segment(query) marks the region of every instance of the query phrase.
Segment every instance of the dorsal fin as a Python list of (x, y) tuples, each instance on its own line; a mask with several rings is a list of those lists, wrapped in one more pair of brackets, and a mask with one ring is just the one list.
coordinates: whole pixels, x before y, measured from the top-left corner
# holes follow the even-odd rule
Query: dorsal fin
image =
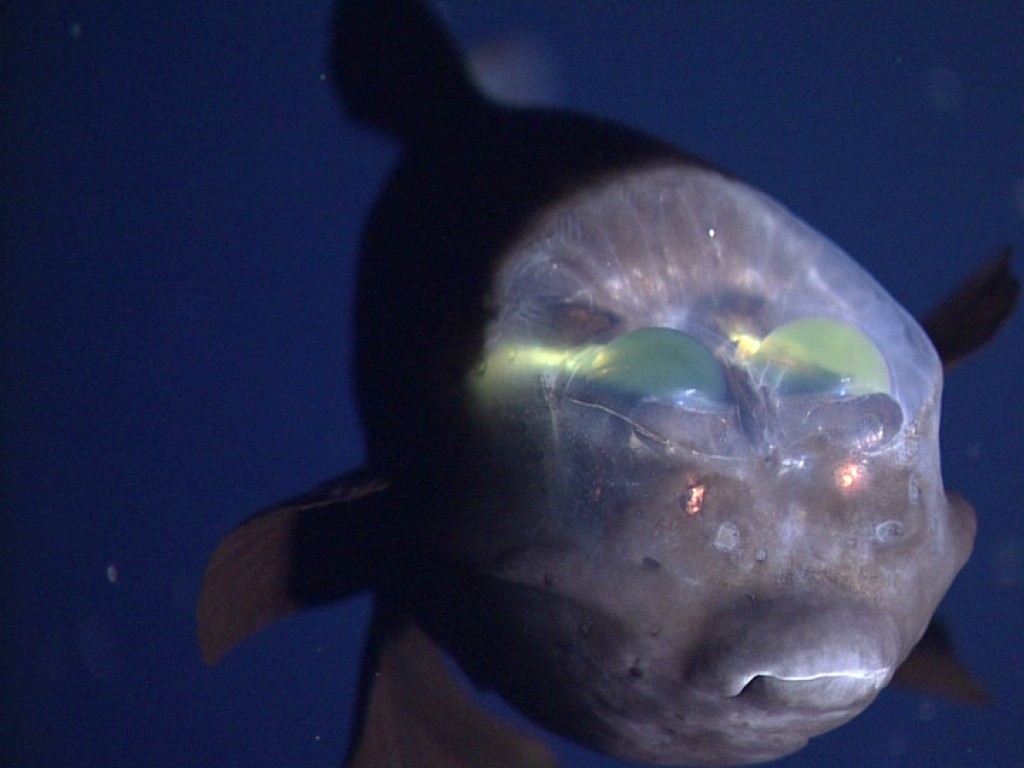
[[(398, 631), (383, 637), (377, 653), (367, 653), (367, 663), (376, 665), (364, 673), (363, 719), (355, 752), (345, 768), (481, 768), (485, 766), (501, 766), (505, 768), (555, 768), (557, 762), (546, 746), (537, 739), (480, 708), (450, 672), (440, 651), (430, 638), (411, 622), (406, 622)], [(371, 643), (376, 635), (371, 630)]]
[(347, 113), (350, 117), (405, 141), (445, 133), (461, 125), (487, 102), (473, 85), (457, 46), (426, 4), (413, 0), (352, 0), (338, 4), (335, 16), (330, 65), (334, 82)]

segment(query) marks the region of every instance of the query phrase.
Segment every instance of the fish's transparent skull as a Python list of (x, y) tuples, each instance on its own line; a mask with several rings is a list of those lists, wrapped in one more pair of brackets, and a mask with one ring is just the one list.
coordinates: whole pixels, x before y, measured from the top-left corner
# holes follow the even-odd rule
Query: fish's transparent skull
[(852, 259), (765, 196), (705, 169), (679, 165), (607, 179), (550, 211), (511, 249), (495, 281), (496, 313), (488, 330), (486, 354), (467, 379), (476, 423), (485, 443), (475, 475), (488, 479), (471, 489), (486, 543), (469, 552), (506, 604), (505, 630), (554, 683), (544, 704), (527, 689), (504, 691), (523, 709), (571, 736), (625, 758), (691, 764), (737, 764), (778, 758), (853, 717), (871, 702), (921, 635), (937, 603), (970, 551), (974, 525), (969, 508), (946, 502), (939, 469), (937, 433), (941, 374), (934, 351), (918, 325)]

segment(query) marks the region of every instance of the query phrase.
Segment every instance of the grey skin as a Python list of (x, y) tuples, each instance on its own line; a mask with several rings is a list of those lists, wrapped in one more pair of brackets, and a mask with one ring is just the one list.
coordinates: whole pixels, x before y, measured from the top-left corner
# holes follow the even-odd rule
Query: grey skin
[[(938, 442), (942, 365), (923, 329), (851, 258), (772, 199), (672, 146), (609, 123), (557, 111), (511, 110), (488, 102), (470, 86), (456, 50), (430, 13), (416, 2), (341, 2), (336, 19), (332, 72), (349, 115), (400, 140), (404, 153), (365, 227), (356, 300), (356, 382), (370, 465), (263, 513), (230, 534), (210, 560), (199, 605), (200, 642), (211, 664), (258, 627), (290, 612), (372, 589), (377, 607), (362, 678), (360, 721), (349, 758), (351, 766), (416, 765), (550, 765), (550, 758), (525, 735), (487, 741), (443, 683), (418, 684), (443, 677), (434, 643), (450, 653), (478, 686), (494, 688), (539, 724), (597, 750), (629, 760), (680, 765), (736, 765), (781, 758), (860, 713), (889, 681), (923, 634), (939, 601), (971, 552), (976, 522), (970, 505), (942, 488)], [(833, 320), (800, 352), (754, 353), (770, 332), (805, 318)], [(1013, 305), (1012, 297), (983, 335), (986, 339)]]
[[(937, 443), (941, 366), (923, 330), (855, 262), (776, 203), (740, 183), (686, 161), (611, 174), (546, 212), (505, 252), (495, 280), (483, 362), (467, 375), (475, 408), (474, 466), (464, 476), (487, 481), (462, 485), (460, 507), (471, 511), (462, 556), (496, 580), (492, 600), (505, 606), (505, 630), (536, 657), (556, 695), (560, 731), (626, 759), (678, 764), (736, 764), (779, 758), (856, 715), (874, 699), (921, 636), (935, 608), (971, 550), (976, 522), (969, 506), (943, 492)], [(721, 407), (684, 397), (659, 400), (616, 393), (582, 378), (577, 363), (533, 367), (516, 361), (553, 336), (551, 306), (608, 319), (618, 337), (640, 328), (674, 328), (704, 342), (725, 370), (729, 391)], [(881, 351), (891, 376), (891, 396), (780, 395), (737, 360), (728, 336), (738, 326), (762, 336), (792, 319), (832, 317), (859, 327)], [(526, 688), (510, 695), (527, 709), (540, 692)]]

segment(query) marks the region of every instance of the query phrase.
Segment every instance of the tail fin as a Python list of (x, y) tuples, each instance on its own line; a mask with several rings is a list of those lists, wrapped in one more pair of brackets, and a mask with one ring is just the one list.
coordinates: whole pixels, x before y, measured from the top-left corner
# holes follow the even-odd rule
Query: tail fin
[(347, 113), (353, 118), (407, 142), (431, 135), (442, 135), (452, 128), (463, 124), (485, 102), (472, 83), (457, 46), (426, 4), (415, 0), (341, 0), (336, 9), (330, 62), (334, 81)]
[(258, 629), (303, 608), (339, 600), (371, 586), (380, 538), (376, 530), (386, 516), (389, 500), (383, 485), (358, 472), (327, 482), (310, 492), (255, 515), (228, 535), (215, 550), (206, 568), (197, 607), (198, 638), (205, 662), (211, 665)]

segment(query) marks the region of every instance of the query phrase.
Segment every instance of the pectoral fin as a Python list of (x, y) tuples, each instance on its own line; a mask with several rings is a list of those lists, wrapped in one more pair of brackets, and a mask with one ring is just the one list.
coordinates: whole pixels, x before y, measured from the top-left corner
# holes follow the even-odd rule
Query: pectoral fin
[(480, 768), (484, 766), (501, 766), (505, 768), (554, 768), (558, 763), (545, 745), (535, 738), (480, 708), (450, 672), (438, 647), (415, 624), (408, 622), (397, 632), (384, 639), (377, 655), (368, 654), (368, 662), (377, 664), (364, 678), (364, 716), (357, 747), (346, 768)]
[(947, 699), (958, 703), (978, 706), (989, 703), (990, 697), (986, 689), (957, 658), (946, 627), (939, 620), (933, 619), (921, 640), (897, 671), (894, 680), (895, 684), (922, 693)]
[(1010, 269), (1011, 247), (1007, 246), (993, 259), (987, 262), (968, 276), (961, 285), (921, 322), (938, 353), (947, 372), (987, 343), (1012, 314), (1019, 295), (1020, 286)]
[(208, 561), (197, 606), (198, 639), (205, 662), (212, 665), (253, 632), (297, 610), (345, 598), (371, 586), (380, 538), (375, 531), (389, 511), (385, 485), (360, 471), (329, 480), (312, 491), (258, 513), (225, 537)]

